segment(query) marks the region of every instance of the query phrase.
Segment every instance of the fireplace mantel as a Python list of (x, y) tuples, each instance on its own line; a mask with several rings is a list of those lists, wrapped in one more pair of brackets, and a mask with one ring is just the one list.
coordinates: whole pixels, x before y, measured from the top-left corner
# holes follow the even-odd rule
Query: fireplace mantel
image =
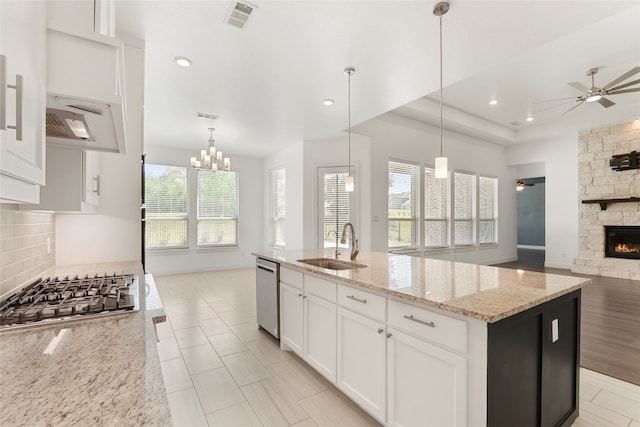
[(628, 198), (606, 199), (583, 200), (582, 203), (585, 204), (594, 204), (596, 203), (600, 205), (601, 210), (607, 210), (607, 204), (614, 203), (640, 202), (640, 198), (636, 197), (630, 197)]

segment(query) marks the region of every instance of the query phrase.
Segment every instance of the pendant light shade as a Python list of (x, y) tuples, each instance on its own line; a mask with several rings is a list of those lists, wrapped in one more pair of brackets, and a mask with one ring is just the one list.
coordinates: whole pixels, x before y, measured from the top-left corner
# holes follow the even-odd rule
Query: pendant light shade
[(447, 178), (448, 172), (448, 158), (443, 156), (443, 90), (442, 53), (442, 16), (448, 12), (449, 8), (449, 3), (445, 2), (441, 2), (436, 4), (433, 10), (433, 14), (439, 17), (440, 37), (440, 113), (440, 157), (435, 158), (435, 178)]
[(345, 192), (354, 192), (354, 178), (351, 174), (350, 150), (351, 140), (351, 87), (350, 83), (351, 77), (355, 72), (355, 69), (352, 67), (348, 67), (343, 71), (348, 78), (348, 175), (345, 180)]
[(447, 178), (448, 170), (448, 161), (447, 157), (438, 157), (436, 158), (435, 159), (435, 175), (434, 173), (435, 178)]
[(190, 163), (192, 168), (199, 170), (205, 170), (213, 172), (217, 172), (219, 170), (230, 171), (230, 157), (224, 157), (223, 159), (222, 151), (216, 149), (215, 145), (215, 141), (213, 138), (213, 132), (216, 128), (209, 128), (210, 135), (207, 149), (200, 150), (200, 157), (190, 157)]

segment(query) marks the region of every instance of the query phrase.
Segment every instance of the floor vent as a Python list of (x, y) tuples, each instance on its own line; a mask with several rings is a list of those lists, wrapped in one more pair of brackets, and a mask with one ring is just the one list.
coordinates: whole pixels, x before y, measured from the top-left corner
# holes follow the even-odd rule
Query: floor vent
[(251, 14), (256, 6), (249, 3), (239, 1), (234, 3), (226, 20), (226, 23), (239, 28), (244, 28)]

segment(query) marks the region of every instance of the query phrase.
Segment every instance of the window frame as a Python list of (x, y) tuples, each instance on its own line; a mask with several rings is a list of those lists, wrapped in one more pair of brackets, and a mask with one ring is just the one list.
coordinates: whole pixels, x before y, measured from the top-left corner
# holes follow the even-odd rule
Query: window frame
[[(286, 169), (285, 165), (269, 170), (269, 246), (276, 248), (286, 248)], [(278, 196), (275, 188), (278, 184), (278, 174), (283, 173), (282, 179), (284, 187), (284, 192), (283, 199), (281, 202), (284, 206), (284, 214), (282, 217), (278, 217)], [(281, 223), (283, 239), (281, 243), (276, 241), (275, 231), (277, 223)]]
[[(478, 190), (477, 180), (477, 173), (461, 170), (454, 170), (452, 174), (452, 198), (451, 202), (452, 206), (452, 246), (459, 248), (478, 246), (478, 237), (477, 210), (478, 198), (477, 194)], [(468, 176), (472, 178), (470, 182), (473, 188), (469, 192), (471, 199), (469, 203), (470, 218), (459, 219), (457, 218), (456, 203), (457, 188), (456, 181), (456, 174)], [(469, 223), (471, 227), (470, 236), (473, 241), (466, 243), (459, 243), (456, 239), (456, 224), (460, 222)]]
[[(317, 186), (317, 192), (316, 199), (317, 207), (316, 238), (317, 240), (316, 247), (320, 249), (328, 249), (335, 248), (335, 243), (330, 246), (325, 245), (326, 242), (324, 232), (325, 228), (324, 187), (324, 176), (328, 174), (348, 174), (349, 170), (347, 166), (325, 165), (327, 166), (317, 166), (316, 172)], [(358, 225), (355, 220), (355, 192), (342, 191), (348, 194), (349, 206), (349, 218), (347, 222), (351, 222), (357, 231)], [(344, 245), (339, 242), (342, 230), (337, 230), (337, 234), (338, 248), (343, 249), (349, 247), (349, 240)], [(355, 169), (352, 165), (351, 170), (352, 176), (355, 176)]]
[[(239, 198), (239, 190), (240, 186), (239, 181), (239, 173), (236, 171), (221, 171), (213, 172), (206, 170), (197, 170), (196, 175), (195, 222), (195, 238), (196, 247), (200, 249), (217, 248), (235, 248), (239, 247), (239, 219), (240, 215)], [(232, 218), (215, 218), (218, 220), (233, 221), (235, 224), (234, 241), (230, 243), (229, 242), (217, 244), (215, 243), (200, 243), (199, 230), (200, 232), (200, 220), (205, 221), (213, 218), (201, 218), (200, 215), (199, 203), (200, 199), (200, 174), (232, 174), (235, 178), (235, 192), (234, 196), (235, 200), (235, 216)]]
[[(446, 178), (432, 178), (435, 180), (439, 180), (444, 181), (444, 216), (439, 219), (431, 218), (427, 218), (428, 207), (427, 206), (427, 193), (428, 189), (427, 180), (427, 170), (432, 171), (435, 175), (435, 166), (423, 164), (422, 166), (423, 180), (423, 188), (421, 193), (423, 210), (422, 215), (423, 226), (424, 228), (422, 234), (422, 246), (425, 251), (433, 251), (451, 248), (451, 184), (450, 179), (451, 175), (448, 170)], [(435, 245), (427, 246), (427, 222), (439, 222), (444, 223), (444, 229), (446, 234), (444, 237), (445, 245)]]
[[(182, 250), (189, 249), (190, 245), (190, 200), (189, 169), (184, 166), (177, 166), (159, 163), (144, 163), (144, 185), (147, 186), (147, 176), (148, 168), (159, 167), (182, 169), (184, 173), (185, 196), (186, 196), (184, 216), (177, 218), (172, 218), (173, 220), (185, 222), (185, 245), (179, 245), (155, 246), (150, 245), (146, 235), (150, 232), (151, 226), (158, 218), (150, 217), (149, 200), (150, 192), (145, 188), (145, 211), (144, 215), (145, 227), (145, 251), (156, 252), (175, 250)], [(163, 219), (165, 221), (171, 219)]]
[[(498, 220), (499, 206), (499, 179), (495, 176), (484, 174), (478, 174), (478, 182), (477, 186), (478, 190), (478, 210), (477, 208), (478, 234), (477, 241), (479, 246), (497, 245), (499, 242), (499, 237), (498, 228), (499, 224)], [(485, 219), (481, 218), (481, 212), (480, 205), (482, 201), (481, 188), (481, 179), (489, 179), (494, 181), (492, 200), (492, 206), (493, 218), (489, 219)], [(493, 226), (493, 240), (485, 242), (481, 241), (480, 234), (482, 228), (481, 226), (482, 222), (492, 222)]]
[[(421, 187), (420, 182), (421, 172), (419, 163), (389, 158), (387, 162), (387, 247), (389, 252), (418, 250), (422, 244), (420, 220), (421, 216), (421, 210), (419, 202), (419, 195)], [(408, 168), (414, 169), (411, 172), (411, 183), (412, 213), (412, 217), (392, 217), (390, 214), (390, 174), (392, 173), (391, 166), (392, 163), (400, 165), (395, 173), (404, 173), (401, 169)], [(398, 221), (398, 226), (405, 221), (411, 225), (411, 235), (410, 244), (404, 245), (391, 246), (389, 238), (389, 226), (391, 221)]]

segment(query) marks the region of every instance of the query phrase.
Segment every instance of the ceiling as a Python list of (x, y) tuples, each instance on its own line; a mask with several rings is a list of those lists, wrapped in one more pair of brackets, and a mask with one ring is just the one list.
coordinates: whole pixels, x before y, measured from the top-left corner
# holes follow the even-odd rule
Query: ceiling
[[(225, 23), (233, 1), (117, 0), (117, 35), (129, 35), (145, 40), (145, 144), (198, 149), (206, 145), (209, 127), (215, 127), (216, 146), (232, 155), (264, 157), (298, 141), (334, 137), (343, 133), (348, 126), (347, 81), (343, 69), (351, 65), (357, 70), (351, 79), (351, 120), (353, 126), (390, 111), (434, 124), (439, 124), (439, 19), (431, 13), (436, 1), (251, 1), (256, 7), (243, 30)], [(525, 143), (634, 118), (640, 115), (640, 93), (614, 95), (609, 98), (617, 104), (607, 109), (596, 103), (585, 104), (562, 116), (571, 106), (535, 102), (582, 95), (566, 83), (578, 81), (589, 87), (588, 68), (601, 67), (594, 81), (600, 87), (640, 63), (640, 3), (636, 1), (505, 1), (451, 0), (449, 12), (443, 18), (443, 72), (444, 124), (448, 128), (502, 145)], [(182, 69), (173, 62), (178, 55), (192, 59), (192, 67)], [(220, 116), (215, 121), (196, 117), (197, 111)], [(325, 97), (336, 100), (332, 107), (322, 105)], [(499, 101), (495, 106), (488, 105), (492, 97)], [(529, 114), (534, 116), (532, 123), (524, 120)]]

